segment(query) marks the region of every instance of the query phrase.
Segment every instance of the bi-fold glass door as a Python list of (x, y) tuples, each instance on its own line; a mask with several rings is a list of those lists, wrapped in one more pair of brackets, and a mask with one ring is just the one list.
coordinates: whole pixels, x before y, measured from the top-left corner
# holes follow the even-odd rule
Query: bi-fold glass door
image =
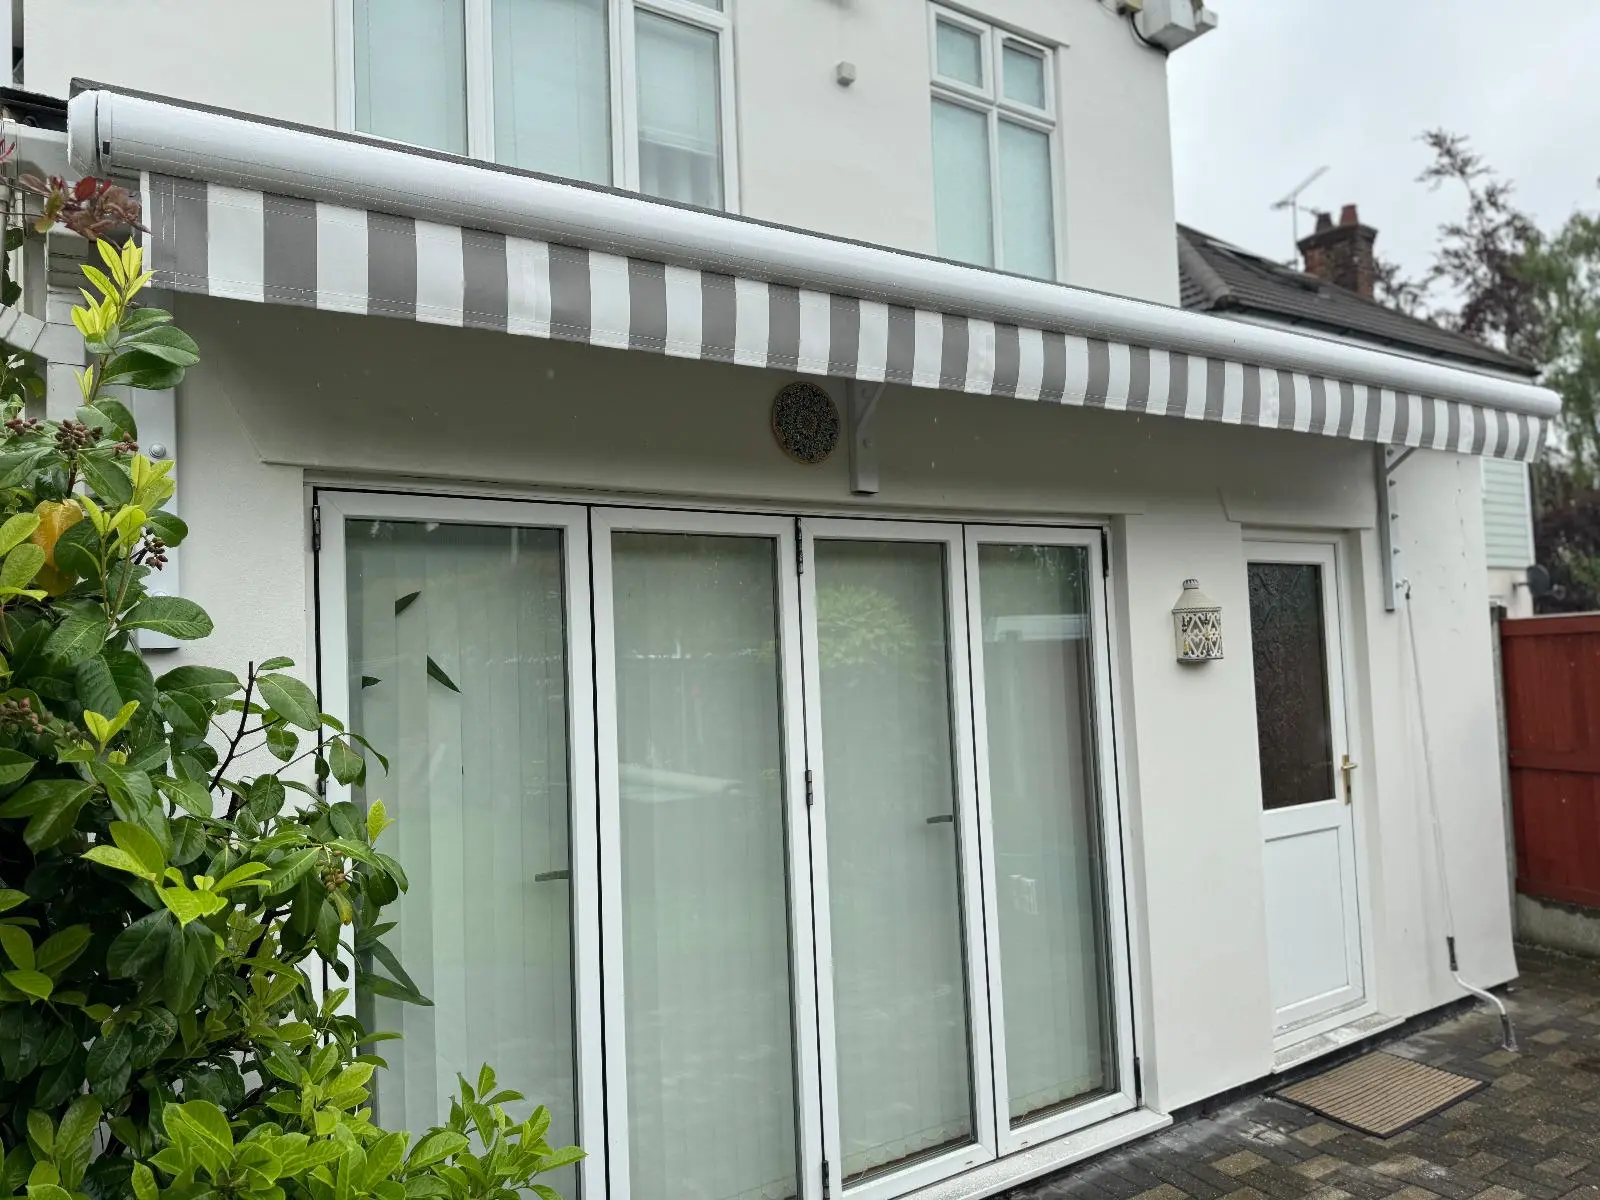
[(899, 1195), (995, 1157), (979, 826), (971, 739), (972, 717), (964, 562), (960, 527), (898, 522), (805, 520), (801, 583), (816, 917), (823, 1124), (827, 1161), (849, 1195)]
[[(349, 790), (330, 781), (331, 799), (382, 800), (394, 822), (380, 846), (403, 863), (411, 886), (390, 910), (398, 923), (366, 964), (378, 977), (415, 986), (432, 1005), (402, 1003), (393, 984), (360, 986), (355, 1000), (371, 1028), (403, 1034), (377, 1047), (392, 1069), (377, 1076), (377, 1120), (419, 1134), (443, 1118), (458, 1072), (475, 1081), (480, 1064), (493, 1064), (503, 1083), (550, 1107), (553, 1144), (604, 1145), (594, 747), (587, 517), (580, 507), (349, 492), (322, 492), (318, 495), (321, 535), (318, 569), (321, 701), (390, 756), (387, 774), (372, 766), (365, 787)], [(606, 1195), (603, 1153), (549, 1180), (566, 1197)]]
[(400, 818), (391, 847), (412, 874), (395, 943), (374, 960), (381, 975), (400, 963), (435, 1006), (417, 1010), (370, 991), (361, 1001), (377, 1025), (406, 1033), (377, 1099), (382, 1119), (420, 1129), (433, 1122), (457, 1072), (493, 1060), (507, 1081), (552, 1106), (555, 1137), (583, 1142), (591, 1158), (557, 1186), (565, 1195), (766, 1200), (895, 1197), (1130, 1108), (1136, 1103), (1110, 733), (1109, 670), (1099, 536), (1083, 531), (725, 514), (322, 493), (323, 688), (327, 704), (395, 754), (393, 772), (368, 784)]

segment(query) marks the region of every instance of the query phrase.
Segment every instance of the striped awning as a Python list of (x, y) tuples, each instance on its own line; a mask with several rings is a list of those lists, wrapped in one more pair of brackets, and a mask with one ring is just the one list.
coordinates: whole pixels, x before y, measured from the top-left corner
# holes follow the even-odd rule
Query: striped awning
[(1548, 431), (1545, 417), (1255, 363), (1207, 356), (839, 294), (261, 191), (147, 173), (144, 182), (151, 265), (160, 287), (218, 297), (406, 319), (802, 373), (1303, 432), (1375, 443), (1529, 460), (1541, 451)]

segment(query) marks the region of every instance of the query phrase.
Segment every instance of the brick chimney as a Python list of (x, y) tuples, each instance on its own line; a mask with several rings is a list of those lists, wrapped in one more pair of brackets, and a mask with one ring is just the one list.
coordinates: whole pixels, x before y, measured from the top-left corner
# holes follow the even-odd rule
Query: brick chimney
[(1328, 213), (1318, 213), (1316, 230), (1297, 244), (1304, 258), (1304, 272), (1370, 299), (1374, 297), (1376, 229), (1360, 223), (1356, 204), (1348, 204), (1343, 207), (1337, 226)]

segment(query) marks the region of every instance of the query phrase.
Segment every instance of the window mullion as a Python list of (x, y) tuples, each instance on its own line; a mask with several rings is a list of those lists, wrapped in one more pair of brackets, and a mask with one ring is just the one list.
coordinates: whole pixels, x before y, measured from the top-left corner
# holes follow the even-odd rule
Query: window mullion
[(468, 153), (473, 157), (491, 160), (495, 159), (493, 109), (492, 26), (491, 0), (465, 0), (466, 82), (467, 89)]
[(612, 104), (613, 168), (615, 185), (632, 190), (638, 190), (640, 177), (638, 161), (637, 128), (638, 123), (634, 5), (633, 0), (610, 0), (612, 59), (610, 73)]
[(987, 112), (989, 136), (988, 140), (990, 189), (991, 193), (991, 218), (993, 243), (992, 262), (996, 269), (1005, 270), (1002, 203), (1000, 170), (999, 123), (998, 111), (992, 105)]

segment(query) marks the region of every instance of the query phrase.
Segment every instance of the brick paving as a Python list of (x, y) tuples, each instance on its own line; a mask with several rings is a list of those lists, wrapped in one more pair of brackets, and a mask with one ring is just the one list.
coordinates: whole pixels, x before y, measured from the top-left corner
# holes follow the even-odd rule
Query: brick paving
[(1353, 1132), (1275, 1097), (1258, 1095), (1191, 1119), (1149, 1139), (1010, 1193), (1010, 1200), (1425, 1200), (1600, 1200), (1600, 963), (1518, 947), (1522, 977), (1507, 998), (1518, 1033), (1519, 1053), (1500, 1051), (1498, 1018), (1484, 1006), (1383, 1047), (1390, 1052), (1490, 1081), (1491, 1086), (1400, 1135), (1384, 1140)]

